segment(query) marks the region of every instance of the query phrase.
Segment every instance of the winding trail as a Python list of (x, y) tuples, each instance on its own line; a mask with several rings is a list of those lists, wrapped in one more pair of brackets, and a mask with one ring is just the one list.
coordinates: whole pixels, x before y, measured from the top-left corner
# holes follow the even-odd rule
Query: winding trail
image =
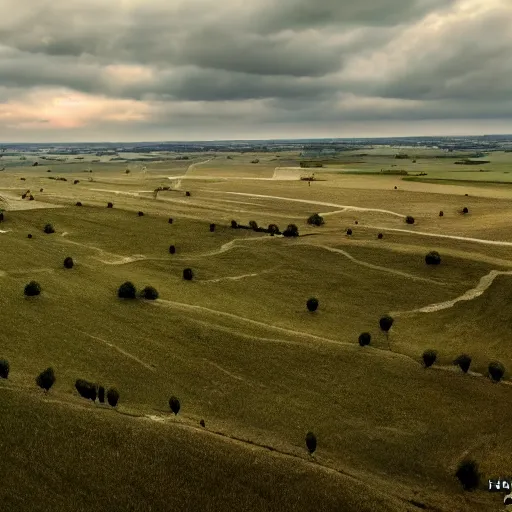
[(430, 313), (450, 308), (459, 302), (472, 300), (482, 295), (492, 284), (495, 278), (501, 275), (512, 275), (512, 271), (504, 271), (492, 270), (486, 275), (482, 277), (477, 285), (473, 288), (468, 290), (463, 294), (453, 299), (439, 303), (432, 304), (413, 310), (401, 312), (392, 312), (390, 316), (401, 316), (418, 313)]
[(411, 234), (422, 236), (427, 236), (437, 238), (443, 238), (464, 241), (473, 242), (488, 245), (494, 245), (501, 246), (512, 247), (512, 242), (501, 241), (480, 239), (470, 237), (466, 237), (453, 235), (446, 235), (437, 233), (433, 233), (403, 229), (399, 228), (392, 228), (381, 226), (366, 225), (362, 224), (361, 227), (385, 231), (401, 232)]
[(446, 286), (446, 284), (442, 282), (436, 281), (432, 279), (420, 277), (404, 272), (386, 267), (376, 265), (359, 260), (355, 258), (347, 252), (341, 249), (334, 248), (329, 246), (310, 243), (301, 243), (297, 245), (305, 245), (313, 247), (318, 247), (331, 252), (338, 253), (343, 255), (351, 261), (357, 264), (374, 270), (381, 271), (408, 278), (413, 280), (426, 282), (440, 286)]

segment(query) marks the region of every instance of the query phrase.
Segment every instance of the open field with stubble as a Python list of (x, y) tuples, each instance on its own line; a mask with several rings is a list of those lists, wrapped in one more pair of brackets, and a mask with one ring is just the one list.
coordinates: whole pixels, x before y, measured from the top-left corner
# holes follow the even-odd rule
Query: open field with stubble
[[(0, 227), (0, 356), (11, 363), (9, 379), (0, 381), (0, 448), (3, 456), (0, 498), (5, 510), (191, 510), (496, 511), (502, 498), (486, 491), (487, 478), (512, 474), (509, 403), (512, 399), (512, 315), (509, 305), (512, 294), (512, 185), (465, 183), (455, 183), (453, 168), (462, 167), (423, 150), (415, 165), (372, 150), (364, 157), (344, 156), (347, 162), (319, 169), (300, 169), (298, 154), (191, 155), (188, 161), (133, 163), (115, 161), (41, 162), (36, 168), (12, 158), (0, 174), (0, 208), (5, 212)], [(119, 389), (121, 399), (116, 409), (80, 398), (73, 385), (78, 377)], [(468, 455), (480, 463), (482, 489), (464, 493), (454, 475), (458, 463)], [(229, 227), (232, 218), (242, 224), (297, 224), (301, 236), (293, 239)], [(116, 289), (125, 281), (158, 289), (159, 300), (119, 300)], [(431, 182), (403, 180), (400, 176), (369, 173), (396, 164), (402, 169), (420, 165)], [(50, 365), (58, 380), (47, 395), (35, 386), (35, 376)], [(491, 360), (499, 360), (507, 370), (501, 384), (487, 379), (487, 366)], [(507, 176), (512, 164), (502, 153), (487, 157), (496, 170)], [(39, 282), (43, 291), (39, 297), (24, 298), (23, 288), (31, 279)], [(468, 375), (451, 364), (463, 352), (473, 357)], [(318, 450), (310, 457), (303, 441), (308, 430), (317, 434)], [(421, 356), (425, 349), (435, 349), (439, 356), (433, 367), (424, 369)], [(388, 313), (396, 319), (387, 338), (380, 330), (378, 319)], [(425, 265), (425, 255), (434, 249), (442, 255), (440, 266)], [(169, 412), (169, 396), (178, 395), (182, 407), (177, 417)], [(305, 220), (315, 211), (325, 217), (323, 227), (309, 226)], [(357, 337), (366, 330), (372, 334), (371, 346), (360, 348)], [(309, 313), (305, 302), (311, 297), (319, 298), (319, 310)], [(297, 178), (312, 171), (319, 180), (310, 184)], [(186, 282), (181, 275), (188, 266), (195, 278)], [(74, 269), (62, 267), (66, 256), (74, 258)], [(44, 234), (44, 224), (53, 223), (56, 233)], [(404, 223), (406, 214), (415, 217), (414, 225)], [(34, 201), (20, 198), (29, 189)]]

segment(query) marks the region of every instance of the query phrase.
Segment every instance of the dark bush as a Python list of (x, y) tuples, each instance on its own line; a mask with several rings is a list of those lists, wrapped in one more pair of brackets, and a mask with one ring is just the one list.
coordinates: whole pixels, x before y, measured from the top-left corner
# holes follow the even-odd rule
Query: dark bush
[(30, 201), (35, 200), (34, 196), (32, 195), (30, 195), (29, 198)]
[(464, 490), (471, 491), (477, 489), (480, 483), (480, 475), (478, 465), (475, 460), (466, 459), (460, 463), (456, 472), (455, 475), (461, 484)]
[(444, 212), (442, 211), (440, 211), (439, 214), (440, 217), (443, 217), (444, 216)]
[(105, 390), (104, 386), (99, 386), (98, 391), (98, 399), (100, 403), (104, 403), (105, 399)]
[(461, 370), (466, 374), (469, 370), (472, 360), (470, 356), (466, 354), (460, 354), (454, 361), (454, 365), (455, 365), (459, 366)]
[(81, 397), (95, 401), (97, 396), (97, 384), (89, 382), (83, 379), (77, 379), (75, 383), (75, 387)]
[(141, 211), (139, 211), (138, 214), (139, 217), (144, 216), (144, 213)]
[(173, 218), (169, 218), (168, 222), (169, 224), (173, 224)]
[(119, 287), (118, 292), (118, 296), (119, 298), (128, 299), (135, 299), (136, 297), (136, 289), (133, 283), (132, 283), (128, 281), (124, 283)]
[(21, 196), (22, 199), (26, 199), (27, 195), (26, 193), (23, 193)]
[(272, 235), (280, 234), (280, 232), (279, 227), (275, 224), (269, 224), (267, 229), (268, 233), (269, 233)]
[(107, 207), (108, 208), (113, 208), (113, 204), (112, 202), (108, 202)]
[(31, 281), (25, 286), (24, 290), (24, 294), (27, 296), (36, 296), (40, 295), (41, 291), (41, 286), (35, 281)]
[(356, 225), (358, 225), (358, 221), (356, 219), (355, 224)]
[(294, 224), (289, 224), (286, 229), (282, 234), (286, 237), (298, 237), (299, 235), (298, 227)]
[(315, 452), (317, 445), (317, 441), (316, 437), (312, 432), (308, 432), (305, 439), (306, 445), (308, 450), (311, 455)]
[(306, 305), (308, 310), (311, 312), (313, 312), (317, 310), (319, 303), (318, 299), (314, 298), (309, 298), (307, 301)]
[(499, 382), (502, 378), (505, 372), (505, 368), (504, 367), (500, 362), (496, 361), (493, 361), (489, 364), (488, 369), (488, 373), (490, 378), (495, 382)]
[(51, 223), (47, 223), (44, 227), (43, 231), (45, 232), (43, 233), (50, 234), (55, 233), (55, 230), (52, 224)]
[(186, 280), (192, 280), (193, 278), (193, 273), (192, 269), (188, 268), (187, 268), (183, 270), (183, 279)]
[(43, 192), (43, 188), (40, 188), (40, 192)]
[(66, 257), (64, 260), (64, 266), (66, 269), (70, 269), (73, 268), (74, 264), (73, 259), (70, 257)]
[(175, 396), (171, 396), (171, 397), (169, 400), (169, 405), (172, 412), (176, 415), (177, 415), (180, 410), (180, 403), (179, 399)]
[(238, 224), (236, 220), (231, 220), (231, 228), (236, 229), (238, 228)]
[(349, 228), (346, 230), (346, 234), (349, 236), (351, 236), (353, 232), (351, 228)]
[(398, 187), (396, 186), (394, 186), (394, 188), (396, 191)]
[(388, 333), (392, 326), (394, 322), (393, 318), (387, 315), (385, 316), (384, 316), (379, 320), (379, 324), (380, 328), (383, 332)]
[(7, 379), (9, 374), (10, 366), (8, 361), (3, 359), (0, 359), (0, 378)]
[(307, 223), (311, 225), (320, 226), (324, 224), (324, 220), (322, 216), (321, 217), (318, 213), (314, 213), (316, 214), (312, 214), (307, 220)]
[(169, 253), (171, 254), (175, 254), (176, 250), (176, 249), (174, 245), (170, 245), (169, 249)]
[(54, 371), (52, 367), (49, 367), (38, 375), (36, 379), (36, 384), (47, 392), (53, 385), (55, 383), (56, 379)]
[(141, 295), (141, 297), (147, 300), (154, 300), (158, 299), (159, 295), (157, 290), (153, 287), (151, 286), (147, 286), (142, 290)]
[(216, 225), (213, 223), (211, 223), (209, 228), (210, 232), (214, 232), (215, 230)]
[(2, 212), (0, 212), (0, 222), (4, 221), (4, 213)]
[(187, 196), (185, 197), (190, 197), (191, 195), (189, 191), (186, 191), (185, 195)]
[(466, 196), (470, 195), (466, 193), (465, 196)]
[(411, 216), (406, 216), (405, 221), (408, 224), (413, 224), (415, 223), (415, 219)]
[(201, 425), (204, 429), (205, 427), (205, 423), (204, 419), (201, 419), (199, 423), (200, 423), (200, 427)]
[(359, 345), (363, 347), (364, 346), (370, 345), (371, 339), (371, 334), (367, 332), (364, 332), (360, 334), (358, 339)]
[(465, 207), (462, 209), (462, 213), (465, 214), (469, 213), (469, 211), (467, 207)]
[(77, 206), (81, 207), (82, 205), (82, 204), (79, 200), (76, 204), (76, 206)]
[(75, 183), (75, 185), (79, 183), (79, 180), (77, 179), (75, 179), (73, 183), (74, 185)]
[(249, 227), (254, 230), (256, 230), (258, 227), (258, 225), (256, 221), (252, 220), (250, 221), (249, 222)]
[(107, 400), (110, 406), (115, 407), (117, 404), (119, 400), (120, 395), (116, 388), (110, 388), (107, 392)]
[(381, 233), (380, 232), (377, 236), (378, 239), (382, 239), (383, 238), (383, 234)]
[(427, 368), (433, 365), (435, 362), (437, 358), (437, 353), (436, 351), (431, 349), (426, 349), (428, 350), (425, 350), (422, 356), (424, 365)]
[(27, 236), (30, 240), (32, 238), (32, 234), (28, 234)]
[(440, 254), (436, 251), (430, 251), (425, 257), (425, 263), (428, 265), (438, 265), (441, 263), (441, 259)]

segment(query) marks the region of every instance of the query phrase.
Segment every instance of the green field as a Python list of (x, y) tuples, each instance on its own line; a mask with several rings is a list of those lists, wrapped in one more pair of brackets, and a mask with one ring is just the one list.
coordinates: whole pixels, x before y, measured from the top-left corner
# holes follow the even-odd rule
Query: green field
[[(0, 227), (0, 305), (3, 323), (0, 333), (0, 357), (10, 361), (9, 379), (0, 381), (3, 486), (0, 495), (5, 510), (198, 510), (495, 511), (502, 497), (486, 492), (486, 478), (512, 474), (510, 424), (512, 354), (509, 349), (512, 325), (507, 306), (512, 292), (511, 198), (503, 186), (477, 182), (492, 173), (463, 170), (436, 151), (400, 149), (417, 157), (417, 163), (394, 159), (397, 148), (364, 151), (363, 163), (348, 163), (354, 155), (340, 155), (332, 168), (313, 170), (324, 181), (302, 183), (299, 154), (242, 154), (190, 155), (190, 161), (149, 162), (146, 169), (124, 162), (52, 162), (34, 168), (13, 156), (0, 176), (0, 207), (5, 212)], [(121, 398), (116, 408), (82, 399), (73, 386), (77, 377), (119, 389)], [(483, 481), (476, 492), (464, 492), (454, 475), (458, 463), (469, 455), (479, 463)], [(242, 223), (297, 225), (301, 236), (292, 239), (229, 227), (232, 219)], [(125, 281), (159, 290), (157, 301), (118, 299), (117, 288)], [(395, 164), (400, 168), (425, 170), (428, 180), (410, 181), (399, 176), (370, 174)], [(34, 384), (37, 374), (51, 365), (58, 380), (47, 395)], [(512, 154), (490, 153), (488, 168), (508, 176)], [(487, 379), (487, 365), (496, 359), (507, 368), (502, 383)], [(453, 366), (453, 358), (464, 352), (473, 358), (468, 375)], [(23, 295), (24, 286), (33, 279), (41, 283), (42, 295), (28, 298)], [(396, 318), (388, 337), (379, 330), (379, 317), (390, 313)], [(425, 349), (435, 349), (439, 356), (432, 368), (424, 369), (421, 356)], [(307, 431), (315, 432), (319, 446), (312, 457), (303, 442)], [(434, 249), (442, 255), (440, 266), (425, 265), (425, 254)], [(323, 227), (308, 226), (305, 219), (315, 211), (325, 216)], [(169, 396), (178, 395), (182, 407), (177, 417), (169, 412)], [(371, 346), (360, 348), (357, 337), (366, 330), (372, 334)], [(306, 310), (306, 300), (316, 296), (320, 306), (314, 314)], [(185, 267), (194, 270), (192, 282), (181, 278)], [(62, 267), (67, 255), (75, 261), (72, 270)], [(55, 234), (42, 233), (47, 222), (54, 224)], [(21, 194), (29, 189), (36, 200), (21, 200)], [(153, 194), (155, 188), (168, 185), (173, 189)], [(414, 225), (404, 223), (405, 215), (415, 216)], [(68, 181), (49, 180), (48, 176), (65, 176)], [(345, 167), (361, 171), (359, 175), (344, 172)], [(438, 304), (431, 312), (415, 311)]]

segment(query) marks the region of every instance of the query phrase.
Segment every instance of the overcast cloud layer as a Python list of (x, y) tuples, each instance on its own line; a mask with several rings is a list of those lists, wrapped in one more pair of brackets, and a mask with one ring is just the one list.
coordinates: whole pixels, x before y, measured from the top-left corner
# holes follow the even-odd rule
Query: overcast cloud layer
[(222, 0), (35, 0), (1, 0), (0, 5), (0, 141), (125, 141), (412, 135), (512, 133), (512, 0)]

